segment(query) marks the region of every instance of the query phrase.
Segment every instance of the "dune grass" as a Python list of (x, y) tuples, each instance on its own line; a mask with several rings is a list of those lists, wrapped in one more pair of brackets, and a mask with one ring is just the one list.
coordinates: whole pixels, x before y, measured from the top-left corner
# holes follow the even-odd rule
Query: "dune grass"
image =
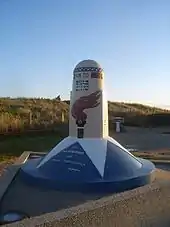
[(57, 134), (53, 133), (53, 134), (37, 136), (13, 136), (4, 140), (1, 140), (0, 143), (0, 161), (5, 161), (19, 156), (25, 151), (43, 152), (47, 152), (57, 144), (61, 139)]
[[(20, 156), (24, 151), (44, 152), (48, 152), (63, 138), (57, 135), (59, 134), (52, 132), (54, 133), (48, 133), (44, 135), (31, 135), (12, 136), (8, 136), (4, 139), (0, 138), (0, 162), (5, 161), (7, 161), (11, 159), (15, 159), (15, 158)], [(138, 157), (154, 160), (170, 160), (170, 151), (154, 152), (141, 152), (137, 151), (136, 153), (135, 151), (131, 153)]]
[(138, 157), (145, 158), (143, 159), (148, 159), (158, 161), (156, 160), (166, 161), (170, 160), (170, 151), (166, 151), (164, 152), (132, 152), (133, 154), (134, 155)]

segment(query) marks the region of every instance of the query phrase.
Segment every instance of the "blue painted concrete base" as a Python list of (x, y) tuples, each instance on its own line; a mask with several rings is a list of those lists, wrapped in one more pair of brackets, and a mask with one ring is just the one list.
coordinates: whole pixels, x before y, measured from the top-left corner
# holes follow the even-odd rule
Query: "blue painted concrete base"
[(146, 160), (140, 160), (143, 164), (143, 166), (138, 173), (135, 174), (137, 175), (127, 179), (121, 178), (116, 180), (112, 179), (105, 181), (107, 180), (101, 180), (90, 182), (74, 182), (56, 181), (55, 178), (51, 178), (42, 175), (37, 171), (33, 168), (32, 170), (30, 167), (36, 167), (36, 162), (32, 162), (30, 166), (25, 166), (20, 173), (20, 175), (21, 179), (30, 184), (34, 186), (39, 186), (45, 188), (58, 190), (65, 191), (88, 192), (108, 193), (109, 192), (120, 192), (133, 189), (150, 183), (153, 178), (154, 172), (154, 165), (150, 162)]
[(33, 186), (37, 186), (49, 189), (52, 189), (64, 191), (70, 191), (91, 193), (93, 192), (102, 193), (106, 193), (115, 192), (115, 193), (133, 189), (150, 183), (154, 176), (155, 168), (155, 167), (150, 161), (142, 159), (139, 160), (142, 162), (142, 168), (134, 175), (128, 178), (119, 177), (121, 178), (115, 180), (113, 179), (108, 180), (100, 179), (93, 181), (78, 182), (60, 181), (57, 180), (53, 177), (46, 176), (41, 174), (36, 167), (38, 161), (39, 163), (39, 160), (31, 160), (31, 162), (26, 164), (21, 170), (19, 175), (24, 182), (29, 184)]
[[(155, 171), (155, 167), (153, 163), (147, 160), (137, 158), (130, 153), (114, 140), (109, 137), (107, 138), (94, 141), (77, 139), (76, 141), (69, 138), (64, 140), (58, 145), (48, 154), (43, 158), (41, 158), (30, 160), (21, 168), (20, 174), (20, 178), (27, 183), (37, 186), (52, 189), (65, 191), (105, 193), (112, 192), (120, 192), (142, 186), (151, 182)], [(97, 144), (96, 148), (93, 151), (95, 143)]]

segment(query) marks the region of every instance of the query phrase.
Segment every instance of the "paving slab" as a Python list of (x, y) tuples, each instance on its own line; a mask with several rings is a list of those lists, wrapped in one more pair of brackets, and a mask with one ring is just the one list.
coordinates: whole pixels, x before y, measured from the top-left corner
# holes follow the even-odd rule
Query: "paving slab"
[(33, 227), (50, 227), (54, 226), (61, 227), (118, 227), (163, 227), (170, 227), (170, 219), (169, 215), (170, 205), (170, 173), (166, 171), (161, 170), (157, 170), (156, 177), (155, 181), (151, 184), (132, 190), (112, 195), (105, 196), (101, 199), (93, 200), (80, 204), (80, 205), (71, 207), (67, 209), (62, 209), (56, 212), (51, 212), (15, 223), (5, 226), (12, 227), (18, 227), (22, 226)]
[[(83, 206), (83, 204), (89, 203), (96, 204), (102, 200), (102, 199), (106, 199), (115, 195), (107, 194), (90, 194), (62, 192), (61, 191), (51, 190), (31, 186), (21, 181), (19, 171), (21, 165), (28, 159), (30, 154), (37, 156), (37, 152), (31, 153), (33, 152), (25, 152), (17, 161), (14, 165), (9, 166), (3, 175), (0, 179), (0, 213), (4, 213), (10, 210), (14, 210), (21, 211), (25, 213), (30, 217), (35, 217), (45, 215), (52, 213), (60, 212), (62, 210), (69, 210), (73, 207), (79, 206)], [(149, 185), (145, 187), (141, 187), (141, 191), (142, 189), (147, 187), (154, 188), (154, 184), (157, 183), (158, 185), (163, 183), (170, 182), (170, 172), (157, 169), (156, 173), (156, 177), (154, 181)], [(132, 190), (127, 193), (131, 193)], [(23, 226), (29, 226), (28, 224)], [(42, 226), (47, 226), (45, 225), (39, 225)], [(32, 222), (32, 227), (34, 226)]]

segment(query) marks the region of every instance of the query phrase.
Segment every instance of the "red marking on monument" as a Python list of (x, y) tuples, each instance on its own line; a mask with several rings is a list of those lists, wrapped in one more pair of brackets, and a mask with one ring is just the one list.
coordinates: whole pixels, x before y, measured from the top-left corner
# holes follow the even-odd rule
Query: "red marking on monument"
[(100, 103), (99, 99), (101, 96), (101, 91), (98, 91), (94, 92), (89, 95), (80, 97), (80, 98), (76, 100), (72, 107), (71, 111), (72, 115), (75, 120), (80, 120), (85, 121), (87, 118), (87, 114), (83, 112), (86, 109), (94, 108), (98, 106)]

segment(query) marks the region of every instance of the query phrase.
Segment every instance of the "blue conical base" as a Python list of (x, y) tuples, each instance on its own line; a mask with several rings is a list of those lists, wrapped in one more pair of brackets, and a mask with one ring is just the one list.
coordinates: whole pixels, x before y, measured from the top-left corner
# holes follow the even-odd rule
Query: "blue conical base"
[(39, 186), (54, 189), (66, 191), (93, 192), (119, 192), (132, 189), (150, 183), (154, 176), (155, 166), (150, 161), (137, 158), (130, 153), (113, 139), (109, 137), (102, 139), (80, 139), (68, 137), (59, 144), (48, 154), (42, 159), (41, 158), (28, 161), (21, 169), (20, 174), (21, 178), (28, 183)]

